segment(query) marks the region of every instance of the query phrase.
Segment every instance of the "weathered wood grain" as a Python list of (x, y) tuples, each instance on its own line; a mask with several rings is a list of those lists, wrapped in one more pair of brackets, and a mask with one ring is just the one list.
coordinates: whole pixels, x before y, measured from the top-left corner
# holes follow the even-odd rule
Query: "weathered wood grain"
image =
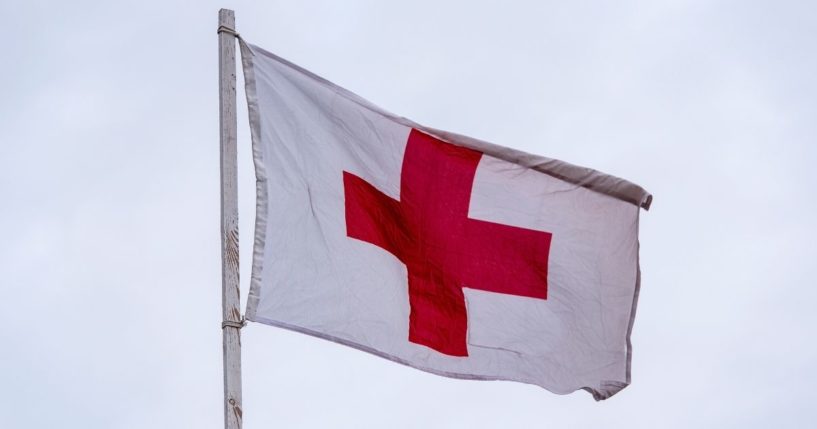
[[(224, 409), (225, 429), (240, 429), (242, 425), (242, 405), (240, 327), (241, 319), (239, 281), (239, 250), (237, 188), (237, 139), (235, 35), (228, 32), (219, 32), (219, 60), (220, 124), (221, 220), (222, 279), (222, 306), (224, 322), (235, 322), (228, 325), (222, 325), (223, 341)], [(224, 27), (235, 30), (235, 19), (233, 10), (221, 9), (219, 13), (219, 28)]]

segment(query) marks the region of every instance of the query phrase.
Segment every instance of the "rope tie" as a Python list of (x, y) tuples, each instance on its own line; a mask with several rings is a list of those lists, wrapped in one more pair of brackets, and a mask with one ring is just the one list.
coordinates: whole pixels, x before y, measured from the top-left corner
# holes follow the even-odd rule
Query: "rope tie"
[(217, 30), (217, 33), (225, 33), (230, 34), (240, 39), (241, 38), (240, 34), (233, 29), (225, 26), (224, 25), (220, 25)]
[(242, 317), (241, 321), (231, 321), (229, 320), (223, 321), (221, 325), (223, 330), (226, 327), (230, 327), (234, 328), (239, 329), (243, 328), (247, 324), (246, 320)]

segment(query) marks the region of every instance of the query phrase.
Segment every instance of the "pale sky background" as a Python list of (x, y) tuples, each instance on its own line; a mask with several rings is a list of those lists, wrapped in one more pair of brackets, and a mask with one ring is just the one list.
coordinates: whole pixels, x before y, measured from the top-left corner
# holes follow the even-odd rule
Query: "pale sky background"
[[(809, 1), (568, 1), (487, 2), (467, 1), (320, 1), (58, 2), (1, 0), (3, 56), (0, 72), (0, 226), (0, 428), (219, 428), (222, 424), (219, 211), (217, 15), (220, 6), (236, 10), (238, 31), (248, 40), (322, 75), (383, 107), (421, 123), (597, 169), (638, 183), (655, 195), (654, 205), (641, 216), (642, 291), (633, 335), (633, 384), (608, 401), (597, 403), (584, 391), (560, 397), (532, 385), (454, 380), (427, 374), (337, 344), (254, 323), (243, 329), (245, 428), (495, 428), (573, 428), (812, 427), (816, 425), (817, 301), (817, 202), (817, 3)], [(242, 287), (246, 297), (254, 207), (254, 181), (243, 91), (239, 93), (239, 145)]]

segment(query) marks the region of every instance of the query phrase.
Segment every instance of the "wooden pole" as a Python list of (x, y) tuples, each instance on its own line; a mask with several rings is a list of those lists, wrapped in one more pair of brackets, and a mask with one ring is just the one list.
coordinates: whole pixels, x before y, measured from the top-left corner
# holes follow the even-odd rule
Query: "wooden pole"
[(219, 39), (220, 141), (221, 211), (222, 288), (222, 300), (223, 320), (222, 324), (223, 342), (224, 406), (225, 429), (240, 429), (242, 425), (242, 399), (240, 333), (242, 319), (240, 310), (237, 183), (237, 140), (235, 31), (235, 19), (233, 10), (220, 9), (218, 35)]

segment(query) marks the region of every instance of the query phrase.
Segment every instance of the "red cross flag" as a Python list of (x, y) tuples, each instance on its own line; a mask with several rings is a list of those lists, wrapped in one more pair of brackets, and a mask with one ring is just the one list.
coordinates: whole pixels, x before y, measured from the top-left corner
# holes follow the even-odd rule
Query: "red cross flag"
[(262, 49), (241, 43), (257, 180), (257, 211), (252, 276), (246, 316), (249, 320), (298, 331), (363, 350), (418, 369), (450, 377), (532, 383), (561, 394), (585, 388), (598, 400), (610, 397), (630, 383), (630, 337), (639, 287), (638, 244), (639, 208), (648, 208), (652, 196), (635, 184), (593, 170), (529, 154), (423, 126), (387, 112), (353, 94)]

